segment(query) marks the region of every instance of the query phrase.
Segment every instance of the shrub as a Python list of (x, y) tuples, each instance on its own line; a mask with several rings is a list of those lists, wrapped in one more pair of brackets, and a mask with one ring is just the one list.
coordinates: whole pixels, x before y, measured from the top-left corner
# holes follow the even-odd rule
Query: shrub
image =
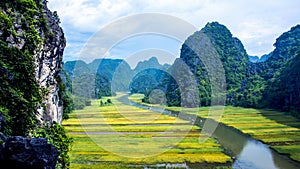
[(59, 154), (57, 163), (56, 168), (69, 168), (70, 164), (70, 158), (68, 154), (68, 153), (71, 149), (71, 145), (73, 142), (73, 138), (67, 135), (65, 130), (64, 127), (59, 124), (55, 122), (53, 122), (50, 126), (49, 124), (42, 126), (44, 127), (38, 128), (39, 129), (33, 131), (33, 137), (41, 138), (45, 138), (47, 139), (49, 143), (53, 144), (58, 150)]

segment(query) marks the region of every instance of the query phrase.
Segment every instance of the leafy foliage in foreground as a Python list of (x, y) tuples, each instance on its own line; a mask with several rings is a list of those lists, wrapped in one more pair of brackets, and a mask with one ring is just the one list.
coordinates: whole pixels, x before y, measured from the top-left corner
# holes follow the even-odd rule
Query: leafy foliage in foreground
[(47, 139), (49, 143), (53, 144), (58, 150), (59, 151), (59, 155), (57, 163), (57, 167), (60, 168), (69, 168), (70, 164), (70, 158), (68, 154), (68, 153), (71, 149), (71, 145), (73, 142), (73, 138), (67, 135), (65, 130), (64, 127), (59, 124), (54, 122), (52, 125), (46, 125), (42, 127), (37, 130), (33, 131), (33, 136), (36, 137), (41, 138), (45, 138)]
[(63, 106), (63, 115), (62, 119), (65, 120), (69, 118), (69, 114), (74, 110), (74, 102), (73, 97), (70, 91), (68, 90), (67, 89), (67, 84), (63, 82), (61, 76), (58, 76), (56, 79), (57, 82), (59, 86), (59, 96), (62, 102)]

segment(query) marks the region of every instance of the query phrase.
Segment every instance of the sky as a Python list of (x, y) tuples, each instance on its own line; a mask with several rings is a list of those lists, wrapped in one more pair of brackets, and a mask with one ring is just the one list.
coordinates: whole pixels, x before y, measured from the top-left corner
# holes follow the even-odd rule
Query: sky
[[(64, 61), (76, 60), (80, 59), (89, 62), (96, 58), (106, 57), (113, 58), (130, 58), (143, 54), (144, 59), (154, 56), (156, 51), (165, 51), (157, 53), (165, 53), (169, 56), (158, 58), (161, 63), (172, 63), (173, 60), (180, 55), (180, 50), (183, 40), (179, 39), (163, 34), (154, 34), (152, 33), (132, 34), (137, 29), (141, 30), (141, 27), (137, 28), (137, 24), (140, 20), (125, 18), (135, 15), (147, 13), (152, 13), (172, 16), (184, 21), (192, 25), (198, 30), (204, 27), (207, 23), (216, 21), (224, 25), (230, 30), (234, 37), (240, 39), (249, 55), (258, 56), (269, 53), (274, 49), (273, 45), (278, 37), (292, 27), (300, 23), (300, 0), (158, 0), (58, 0), (48, 0), (48, 6), (51, 11), (57, 11), (61, 22), (60, 25), (63, 28), (67, 42), (64, 54)], [(94, 50), (104, 51), (90, 56), (83, 55), (84, 52), (89, 53), (84, 48), (90, 44), (90, 40), (97, 36), (103, 36), (103, 30), (109, 30), (108, 28), (120, 29), (113, 33), (117, 34), (128, 29), (131, 33), (130, 35), (114, 39), (116, 43), (109, 45), (99, 43)], [(165, 27), (163, 18), (161, 24), (157, 24), (156, 27)], [(154, 49), (147, 57), (145, 51), (150, 49)], [(106, 38), (104, 42), (108, 41), (108, 34), (105, 34)], [(126, 24), (120, 23), (126, 19)], [(142, 18), (144, 21), (144, 26), (147, 19)], [(174, 29), (170, 26), (165, 29)], [(118, 23), (120, 27), (117, 27)]]

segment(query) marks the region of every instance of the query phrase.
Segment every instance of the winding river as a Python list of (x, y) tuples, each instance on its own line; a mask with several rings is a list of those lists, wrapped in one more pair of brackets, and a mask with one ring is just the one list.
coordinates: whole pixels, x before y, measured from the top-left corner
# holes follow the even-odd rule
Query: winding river
[[(234, 160), (232, 167), (236, 169), (300, 169), (300, 164), (290, 159), (289, 157), (282, 155), (271, 149), (266, 145), (261, 142), (254, 139), (246, 135), (239, 132), (239, 131), (227, 126), (223, 124), (218, 124), (218, 126), (212, 135), (212, 137), (216, 138), (223, 147), (230, 153)], [(130, 101), (124, 97), (119, 100), (127, 104), (129, 104), (145, 109), (150, 109), (153, 111), (165, 114), (172, 116), (177, 116), (178, 112), (173, 112), (157, 108), (150, 107), (133, 102)], [(203, 119), (198, 118), (194, 124), (201, 127), (203, 123), (202, 124)], [(186, 115), (179, 117), (185, 120), (190, 119), (189, 114), (184, 114)], [(209, 120), (210, 123), (218, 123), (215, 121)]]

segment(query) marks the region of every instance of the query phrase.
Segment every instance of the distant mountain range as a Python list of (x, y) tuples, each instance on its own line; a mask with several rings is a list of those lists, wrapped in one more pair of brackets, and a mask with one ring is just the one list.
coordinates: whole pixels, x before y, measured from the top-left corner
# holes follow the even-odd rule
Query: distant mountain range
[[(100, 98), (102, 96), (112, 95), (115, 91), (129, 91), (132, 93), (142, 93), (146, 96), (144, 100), (148, 100), (152, 90), (159, 89), (165, 92), (168, 106), (181, 106), (183, 99), (183, 93), (188, 95), (185, 101), (195, 100), (199, 99), (197, 105), (202, 106), (210, 106), (212, 99), (212, 91), (211, 86), (218, 82), (218, 77), (209, 77), (209, 71), (197, 53), (201, 52), (202, 58), (212, 58), (212, 53), (216, 52), (215, 54), (220, 60), (224, 69), (226, 84), (225, 89), (226, 93), (220, 93), (220, 96), (225, 95), (225, 104), (229, 105), (260, 108), (265, 107), (275, 108), (286, 111), (295, 112), (294, 114), (299, 115), (300, 109), (299, 75), (300, 33), (300, 25), (292, 27), (290, 31), (286, 32), (276, 39), (274, 51), (261, 57), (253, 56), (249, 56), (240, 40), (232, 35), (230, 31), (223, 25), (217, 22), (207, 23), (206, 26), (189, 37), (182, 46), (180, 57), (171, 65), (161, 65), (155, 57), (139, 62), (133, 71), (128, 64), (124, 60), (116, 59), (99, 59), (87, 64), (82, 61), (73, 61), (64, 63), (64, 70), (73, 78), (86, 73), (95, 74), (96, 84), (94, 90), (96, 94), (92, 97)], [(186, 79), (188, 72), (183, 73), (179, 71), (186, 64), (196, 81), (197, 85), (190, 85), (193, 83)], [(215, 50), (208, 51), (207, 44), (207, 37)], [(189, 91), (197, 91), (197, 96), (192, 96)], [(215, 65), (215, 60), (210, 60), (211, 67)], [(174, 77), (179, 75), (183, 78), (174, 79)], [(190, 102), (187, 106), (195, 105)]]
[(248, 57), (250, 62), (255, 63), (261, 62), (265, 62), (272, 54), (272, 53), (268, 54), (265, 54), (260, 57), (260, 58), (257, 56), (251, 56), (249, 55)]
[[(167, 64), (161, 65), (158, 61), (156, 57), (153, 57), (148, 60), (140, 61), (133, 70), (126, 61), (121, 59), (113, 59), (107, 58), (101, 59), (97, 59), (92, 62), (88, 64), (81, 60), (73, 61), (69, 61), (64, 63), (63, 68), (70, 78), (73, 84), (73, 94), (86, 97), (95, 98), (100, 98), (103, 96), (109, 96), (113, 94), (118, 91), (128, 91), (130, 88), (130, 83), (132, 79), (136, 76), (140, 76), (142, 74), (139, 72), (146, 72), (150, 69), (154, 70), (155, 69), (165, 70), (171, 66)], [(91, 79), (94, 83), (91, 84)], [(91, 87), (88, 90), (87, 86)], [(85, 79), (88, 77), (90, 80)]]

